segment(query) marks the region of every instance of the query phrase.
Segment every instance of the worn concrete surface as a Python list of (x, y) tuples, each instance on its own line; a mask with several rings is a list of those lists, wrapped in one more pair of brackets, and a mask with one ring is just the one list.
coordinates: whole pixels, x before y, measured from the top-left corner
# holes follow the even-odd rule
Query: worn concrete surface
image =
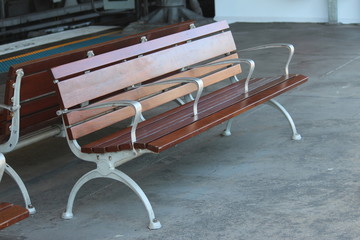
[[(75, 239), (98, 240), (134, 239), (197, 240), (229, 240), (330, 239), (360, 239), (360, 110), (360, 25), (287, 24), (231, 24), (239, 49), (261, 44), (277, 42), (289, 42), (295, 44), (296, 52), (290, 71), (310, 76), (309, 82), (277, 98), (292, 115), (303, 138), (300, 142), (290, 140), (290, 130), (283, 116), (270, 106), (263, 105), (236, 118), (231, 137), (219, 137), (224, 125), (212, 129), (159, 155), (145, 155), (119, 168), (134, 178), (147, 194), (163, 227), (159, 230), (151, 231), (146, 228), (147, 222), (146, 212), (139, 199), (125, 185), (109, 180), (95, 180), (85, 185), (77, 197), (74, 212), (76, 218), (67, 221), (60, 219), (70, 188), (82, 174), (92, 169), (95, 165), (76, 159), (69, 150), (64, 139), (51, 139), (7, 155), (7, 160), (24, 179), (38, 213), (31, 217), (0, 232), (0, 239), (52, 240)], [(253, 57), (258, 62), (256, 71), (258, 75), (276, 74), (283, 61), (277, 60), (287, 52), (275, 51), (244, 53), (242, 57)], [(0, 185), (1, 201), (22, 202), (19, 192), (13, 181), (5, 176)]]

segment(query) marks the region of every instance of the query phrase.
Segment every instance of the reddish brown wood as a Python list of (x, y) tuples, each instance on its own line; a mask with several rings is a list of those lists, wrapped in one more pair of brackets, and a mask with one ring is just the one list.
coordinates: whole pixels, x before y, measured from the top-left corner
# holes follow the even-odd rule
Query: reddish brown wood
[(0, 230), (5, 228), (22, 220), (28, 217), (29, 216), (29, 212), (27, 209), (20, 206), (14, 205), (10, 203), (6, 203), (2, 202), (1, 204), (0, 202)]

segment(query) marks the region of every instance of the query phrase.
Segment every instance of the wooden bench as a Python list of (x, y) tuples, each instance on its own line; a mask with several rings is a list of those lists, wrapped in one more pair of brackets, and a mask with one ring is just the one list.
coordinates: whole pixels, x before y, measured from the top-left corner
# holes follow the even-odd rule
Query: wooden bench
[[(285, 68), (285, 74), (280, 76), (251, 79), (251, 74), (254, 68), (254, 61), (239, 59), (232, 34), (227, 23), (223, 21), (188, 30), (136, 45), (106, 53), (53, 68), (52, 72), (61, 108), (57, 114), (62, 115), (69, 146), (74, 154), (82, 160), (97, 163), (97, 168), (83, 175), (74, 186), (70, 194), (66, 210), (62, 218), (69, 219), (73, 217), (73, 205), (77, 192), (86, 182), (96, 178), (111, 178), (124, 183), (138, 195), (145, 206), (149, 217), (149, 229), (156, 229), (162, 226), (156, 218), (150, 203), (142, 189), (128, 176), (115, 167), (146, 153), (159, 153), (186, 140), (263, 103), (269, 102), (283, 113), (290, 123), (294, 139), (300, 139), (293, 121), (287, 111), (273, 98), (307, 81), (307, 76), (288, 74), (288, 66), (293, 53), (293, 46), (288, 44), (267, 45), (245, 50), (254, 50), (273, 47), (287, 47), (291, 52)], [(125, 122), (132, 119), (132, 125), (111, 133), (92, 142), (87, 136), (103, 131), (108, 132), (107, 127)], [(194, 95), (194, 100), (180, 106), (171, 107), (175, 104), (167, 104), (175, 99), (190, 94)], [(246, 79), (240, 80), (236, 77), (241, 71), (240, 63), (250, 64), (250, 73)], [(220, 82), (229, 83), (212, 91)], [(159, 106), (171, 108), (159, 113)], [(230, 125), (228, 123), (225, 135), (230, 135)], [(202, 95), (203, 88), (207, 88), (206, 94)], [(145, 119), (143, 113), (152, 117)], [(77, 142), (80, 138), (82, 143)]]
[[(6, 159), (2, 153), (7, 153), (50, 137), (55, 136), (64, 136), (61, 122), (61, 118), (56, 115), (56, 111), (59, 107), (55, 92), (50, 68), (73, 61), (79, 60), (99, 54), (122, 48), (182, 31), (192, 28), (194, 24), (193, 20), (158, 28), (144, 32), (75, 50), (54, 55), (15, 65), (12, 66), (9, 70), (7, 79), (2, 79), (1, 85), (5, 83), (4, 104), (0, 104), (0, 120), (1, 124), (0, 133), (0, 158)], [(31, 214), (35, 213), (35, 209), (32, 204), (27, 190), (21, 178), (10, 165), (6, 164), (4, 168), (6, 173), (14, 179), (20, 188), (25, 201), (25, 206)]]

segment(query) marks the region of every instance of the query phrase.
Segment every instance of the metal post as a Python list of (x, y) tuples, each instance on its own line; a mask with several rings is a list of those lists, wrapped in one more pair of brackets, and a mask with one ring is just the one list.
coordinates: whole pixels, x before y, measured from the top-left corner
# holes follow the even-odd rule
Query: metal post
[(0, 19), (5, 19), (5, 1), (4, 0), (0, 0)]
[(336, 0), (328, 0), (328, 18), (329, 24), (338, 24), (338, 1)]

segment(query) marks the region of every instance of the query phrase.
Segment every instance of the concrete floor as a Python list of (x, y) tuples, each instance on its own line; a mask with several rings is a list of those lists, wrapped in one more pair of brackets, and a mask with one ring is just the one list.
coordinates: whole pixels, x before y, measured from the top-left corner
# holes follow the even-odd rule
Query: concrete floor
[[(52, 240), (75, 239), (98, 240), (135, 239), (197, 240), (201, 239), (216, 240), (323, 239), (360, 239), (360, 110), (360, 25), (288, 24), (249, 24), (237, 23), (231, 25), (239, 49), (266, 43), (287, 42), (295, 44), (296, 53), (291, 66), (291, 73), (300, 73), (310, 76), (309, 82), (277, 98), (292, 115), (303, 138), (300, 142), (290, 140), (290, 130), (283, 116), (266, 104), (235, 118), (232, 137), (219, 137), (224, 125), (214, 128), (159, 155), (145, 155), (120, 167), (140, 185), (148, 196), (163, 227), (159, 230), (151, 231), (146, 228), (147, 222), (146, 212), (139, 199), (125, 185), (109, 180), (98, 180), (88, 183), (80, 192), (76, 200), (73, 220), (62, 220), (60, 216), (65, 206), (70, 189), (80, 176), (94, 167), (92, 164), (78, 160), (69, 150), (64, 139), (54, 138), (7, 155), (7, 160), (23, 178), (29, 190), (38, 213), (33, 216), (0, 232), (0, 239)], [(282, 61), (276, 60), (283, 55), (276, 50), (269, 52), (245, 53), (242, 57), (253, 57), (258, 63), (256, 71), (258, 75), (278, 74)], [(1, 200), (22, 204), (19, 192), (12, 180), (5, 176), (0, 185)]]

